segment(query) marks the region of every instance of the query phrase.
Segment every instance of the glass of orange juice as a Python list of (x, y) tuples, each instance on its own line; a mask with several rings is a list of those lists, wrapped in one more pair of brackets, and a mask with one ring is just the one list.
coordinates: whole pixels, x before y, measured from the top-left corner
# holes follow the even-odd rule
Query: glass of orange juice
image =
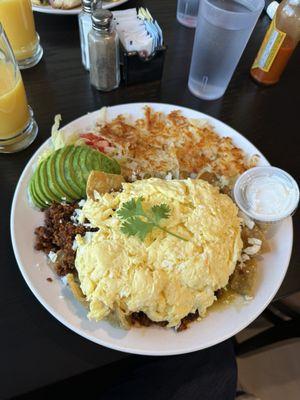
[(0, 22), (0, 153), (11, 153), (22, 150), (30, 145), (36, 137), (38, 130), (37, 125), (33, 117), (33, 113), (27, 102), (26, 94), (21, 75), (11, 47)]
[(13, 50), (20, 69), (30, 68), (38, 63), (42, 57), (43, 53), (43, 50), (40, 44), (39, 36), (36, 31), (31, 3), (31, 0), (0, 0), (0, 21), (5, 31)]

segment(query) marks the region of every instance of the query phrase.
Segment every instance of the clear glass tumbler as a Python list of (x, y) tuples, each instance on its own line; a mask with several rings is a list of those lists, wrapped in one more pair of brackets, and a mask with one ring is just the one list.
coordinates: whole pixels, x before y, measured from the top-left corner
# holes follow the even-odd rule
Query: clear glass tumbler
[(35, 28), (34, 18), (32, 9), (31, 0), (0, 0), (0, 21), (7, 35), (20, 69), (26, 69), (35, 66), (41, 59), (43, 55), (43, 50), (40, 44), (40, 40)]
[(177, 20), (183, 25), (187, 27), (194, 28), (197, 26), (197, 20), (199, 5), (200, 0), (178, 0), (177, 5)]
[(189, 89), (195, 96), (203, 99), (212, 100), (222, 97), (226, 89), (253, 30), (260, 14), (264, 6), (264, 0), (201, 0), (199, 10), (197, 26), (194, 43), (188, 85)]
[(27, 102), (26, 94), (21, 75), (11, 47), (0, 22), (0, 153), (11, 153), (22, 150), (30, 145), (36, 137), (38, 130), (37, 125), (33, 117), (33, 113)]

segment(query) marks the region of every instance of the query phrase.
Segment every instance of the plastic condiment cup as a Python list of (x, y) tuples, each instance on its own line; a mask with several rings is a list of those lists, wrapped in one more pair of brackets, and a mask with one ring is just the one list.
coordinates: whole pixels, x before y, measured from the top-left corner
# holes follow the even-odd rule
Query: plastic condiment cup
[(299, 188), (293, 177), (286, 172), (278, 168), (270, 166), (261, 166), (252, 168), (243, 173), (237, 180), (233, 189), (233, 196), (236, 203), (240, 210), (253, 220), (258, 223), (265, 225), (274, 224), (282, 221), (286, 218), (293, 215), (299, 203)]

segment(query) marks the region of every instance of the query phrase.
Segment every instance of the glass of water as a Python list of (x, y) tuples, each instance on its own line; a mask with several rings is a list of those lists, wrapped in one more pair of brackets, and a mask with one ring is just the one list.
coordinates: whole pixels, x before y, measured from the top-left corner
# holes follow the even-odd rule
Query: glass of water
[(199, 5), (200, 0), (178, 0), (177, 5), (177, 20), (183, 25), (187, 27), (194, 28), (197, 26), (197, 20)]
[(197, 97), (202, 99), (213, 100), (222, 97), (227, 87), (262, 10), (264, 6), (264, 0), (201, 0), (199, 10), (197, 25), (194, 42), (188, 85), (190, 91)]

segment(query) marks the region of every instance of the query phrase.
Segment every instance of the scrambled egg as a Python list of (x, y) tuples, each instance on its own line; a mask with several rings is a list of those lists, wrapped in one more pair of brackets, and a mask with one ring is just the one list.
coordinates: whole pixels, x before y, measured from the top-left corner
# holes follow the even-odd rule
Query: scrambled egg
[[(107, 193), (96, 200), (88, 199), (83, 208), (82, 218), (87, 218), (92, 225), (99, 228), (98, 232), (87, 233), (85, 237), (77, 236), (76, 240), (78, 246), (75, 264), (78, 274), (82, 290), (89, 303), (89, 318), (96, 320), (107, 318), (115, 320), (124, 327), (129, 327), (129, 316), (134, 312), (142, 311), (153, 321), (168, 321), (168, 327), (176, 327), (185, 316), (198, 310), (200, 318), (204, 316), (207, 308), (215, 301), (215, 291), (226, 286), (239, 258), (242, 246), (240, 221), (237, 208), (228, 196), (220, 193), (217, 188), (202, 180), (164, 180), (153, 178), (123, 184), (123, 192)], [(154, 205), (165, 203), (171, 208), (171, 216), (162, 222), (163, 226), (170, 231), (189, 240), (183, 241), (159, 229), (154, 229), (143, 242), (134, 236), (129, 237), (120, 231), (121, 222), (115, 211), (129, 200), (143, 195), (143, 206), (146, 210)]]

